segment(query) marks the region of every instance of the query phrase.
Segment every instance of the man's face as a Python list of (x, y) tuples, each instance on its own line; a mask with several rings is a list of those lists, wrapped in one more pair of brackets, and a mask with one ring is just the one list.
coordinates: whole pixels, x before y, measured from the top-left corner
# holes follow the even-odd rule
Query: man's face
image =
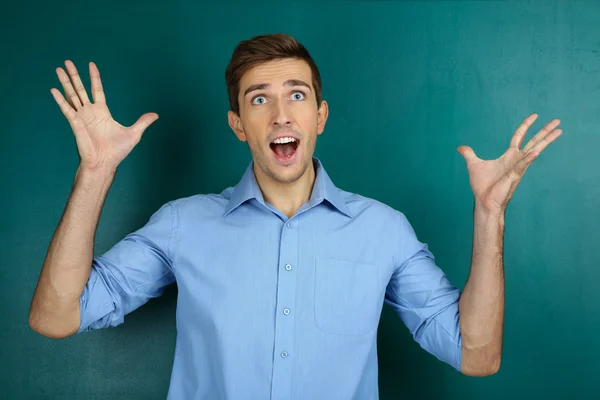
[(261, 64), (246, 72), (241, 79), (238, 97), (240, 108), (240, 116), (228, 111), (229, 124), (240, 141), (247, 141), (255, 163), (266, 176), (281, 184), (288, 184), (297, 181), (311, 165), (317, 136), (323, 132), (328, 112), (327, 104), (324, 100), (318, 110), (312, 81), (312, 72), (306, 61), (295, 59), (282, 59)]

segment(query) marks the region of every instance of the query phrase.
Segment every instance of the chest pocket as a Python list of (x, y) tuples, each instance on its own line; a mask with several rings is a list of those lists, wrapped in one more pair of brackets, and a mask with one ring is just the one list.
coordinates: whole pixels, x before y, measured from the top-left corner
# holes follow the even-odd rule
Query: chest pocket
[(363, 336), (375, 331), (378, 325), (382, 306), (378, 285), (378, 272), (376, 266), (347, 260), (327, 258), (317, 258), (315, 262), (314, 313), (316, 326), (323, 331), (331, 334)]

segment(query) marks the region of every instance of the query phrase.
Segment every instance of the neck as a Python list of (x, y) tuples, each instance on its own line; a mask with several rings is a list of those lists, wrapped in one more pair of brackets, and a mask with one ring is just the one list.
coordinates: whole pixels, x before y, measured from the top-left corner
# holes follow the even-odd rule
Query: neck
[(296, 181), (292, 183), (286, 184), (275, 181), (270, 177), (264, 174), (260, 168), (254, 163), (254, 172), (265, 201), (283, 212), (286, 216), (290, 217), (294, 215), (300, 207), (310, 199), (316, 176), (314, 167), (312, 161), (305, 173)]

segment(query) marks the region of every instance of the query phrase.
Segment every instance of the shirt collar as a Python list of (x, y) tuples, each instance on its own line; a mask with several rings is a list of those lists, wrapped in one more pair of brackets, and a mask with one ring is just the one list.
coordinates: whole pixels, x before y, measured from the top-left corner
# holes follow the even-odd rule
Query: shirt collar
[[(313, 157), (313, 164), (315, 168), (316, 176), (315, 181), (309, 203), (309, 207), (313, 207), (326, 200), (340, 212), (351, 218), (352, 215), (346, 203), (342, 197), (339, 189), (335, 186), (325, 170), (319, 158)], [(238, 184), (234, 188), (228, 203), (224, 211), (223, 218), (235, 209), (247, 201), (255, 198), (260, 203), (265, 205), (264, 199), (253, 170), (253, 160), (246, 170)]]

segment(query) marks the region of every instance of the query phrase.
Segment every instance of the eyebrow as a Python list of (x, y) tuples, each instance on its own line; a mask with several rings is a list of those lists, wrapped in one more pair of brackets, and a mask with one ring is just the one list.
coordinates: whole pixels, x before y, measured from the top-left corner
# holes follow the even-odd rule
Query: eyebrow
[[(254, 91), (263, 90), (270, 88), (271, 86), (270, 84), (262, 83), (260, 84), (255, 84), (248, 87), (244, 93), (244, 98), (249, 93)], [(307, 83), (301, 80), (295, 79), (291, 79), (284, 82), (283, 86), (286, 87), (303, 86), (309, 89), (310, 90), (311, 88)]]

